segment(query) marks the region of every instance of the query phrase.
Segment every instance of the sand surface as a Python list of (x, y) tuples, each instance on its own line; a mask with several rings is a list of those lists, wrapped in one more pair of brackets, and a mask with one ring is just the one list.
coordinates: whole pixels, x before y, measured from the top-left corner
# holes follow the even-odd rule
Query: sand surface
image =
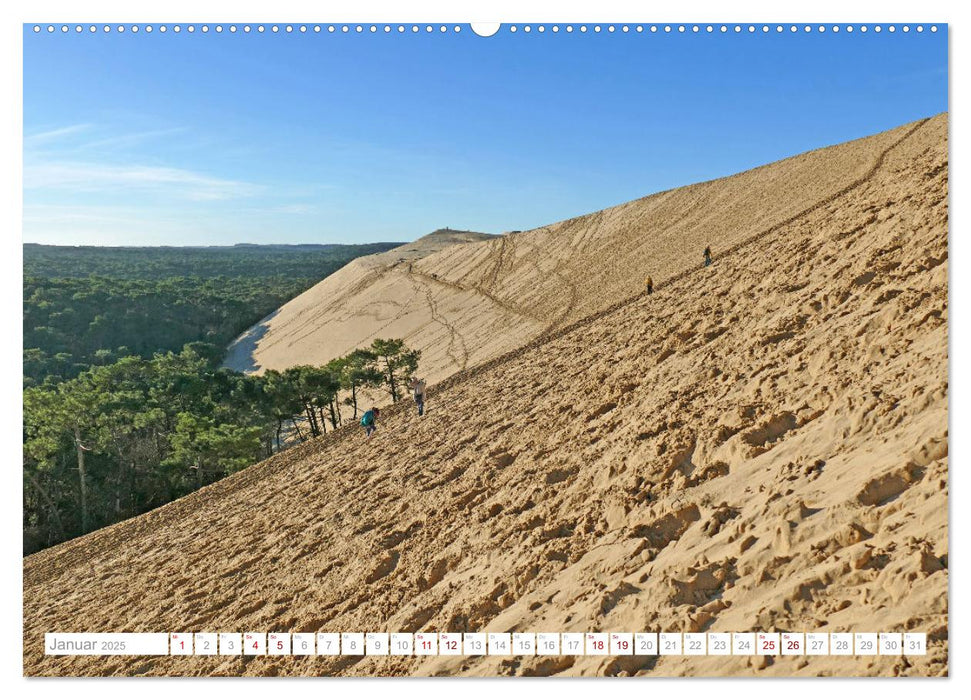
[[(948, 499), (947, 119), (942, 115), (866, 139), (805, 155), (720, 181), (683, 188), (542, 230), (446, 248), (415, 263), (471, 290), (478, 288), (541, 319), (518, 336), (526, 345), (453, 376), (431, 389), (424, 419), (406, 402), (389, 411), (370, 441), (351, 427), (301, 445), (156, 511), (24, 559), (24, 661), (26, 674), (269, 675), (941, 675), (947, 673)], [(417, 658), (331, 657), (43, 657), (45, 631), (924, 631), (930, 636), (924, 657), (455, 657)], [(487, 300), (478, 302), (485, 334), (520, 328), (520, 314)], [(649, 267), (657, 284), (654, 295), (630, 296)], [(711, 239), (715, 264), (702, 269), (697, 254)]]

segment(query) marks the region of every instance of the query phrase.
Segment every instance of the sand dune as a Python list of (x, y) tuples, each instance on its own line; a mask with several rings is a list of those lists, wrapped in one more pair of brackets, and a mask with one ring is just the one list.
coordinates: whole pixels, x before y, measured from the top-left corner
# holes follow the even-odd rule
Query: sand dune
[[(231, 348), (225, 364), (239, 371), (258, 372), (304, 364), (322, 364), (378, 337), (400, 337), (423, 352), (422, 371), (433, 383), (495, 357), (639, 292), (649, 274), (657, 284), (699, 263), (704, 246), (711, 244), (716, 257), (734, 245), (802, 213), (866, 175), (874, 156), (900, 136), (896, 130), (832, 147), (817, 150), (725, 178), (663, 192), (608, 209), (537, 229), (456, 245), (453, 237), (440, 242), (434, 235), (384, 254), (358, 259), (292, 301), (243, 335)], [(400, 263), (408, 247), (420, 250)]]
[[(284, 453), (156, 511), (24, 559), (24, 661), (26, 674), (269, 675), (939, 675), (948, 673), (948, 542), (947, 119), (943, 115), (862, 140), (807, 154), (727, 179), (679, 189), (536, 231), (448, 248), (414, 262), (412, 274), (438, 275), (442, 283), (422, 282), (467, 349), (467, 365), (432, 390), (423, 420), (405, 403), (390, 410), (373, 440), (345, 428)], [(44, 657), (43, 631), (77, 631), (786, 631), (926, 631), (929, 653), (922, 657), (391, 657), (140, 658)], [(658, 283), (654, 296), (632, 295), (648, 271)], [(701, 268), (698, 253), (709, 240), (716, 254), (714, 266)], [(505, 340), (479, 344), (505, 332), (521, 346), (502, 355)], [(442, 375), (462, 367), (442, 361)]]
[[(255, 373), (305, 364), (322, 365), (359, 347), (367, 346), (377, 337), (406, 337), (416, 347), (435, 347), (444, 329), (448, 337), (443, 345), (446, 361), (432, 352), (426, 362), (427, 366), (466, 367), (465, 348), (439, 312), (438, 304), (475, 306), (481, 300), (475, 292), (456, 289), (437, 279), (435, 274), (423, 275), (413, 268), (417, 261), (453, 246), (463, 248), (470, 244), (496, 238), (492, 234), (442, 229), (386, 252), (356, 259), (274, 312), (246, 331), (229, 346), (224, 365), (237, 371)], [(442, 289), (448, 290), (448, 302), (435, 298)]]

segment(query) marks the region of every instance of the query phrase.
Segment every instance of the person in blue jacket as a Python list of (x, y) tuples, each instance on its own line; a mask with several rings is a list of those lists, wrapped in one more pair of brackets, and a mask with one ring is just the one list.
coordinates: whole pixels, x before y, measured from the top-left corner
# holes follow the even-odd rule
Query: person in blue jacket
[(376, 421), (380, 414), (380, 409), (374, 407), (364, 413), (361, 419), (361, 424), (365, 429), (366, 433), (366, 437), (370, 437), (372, 433), (376, 430)]

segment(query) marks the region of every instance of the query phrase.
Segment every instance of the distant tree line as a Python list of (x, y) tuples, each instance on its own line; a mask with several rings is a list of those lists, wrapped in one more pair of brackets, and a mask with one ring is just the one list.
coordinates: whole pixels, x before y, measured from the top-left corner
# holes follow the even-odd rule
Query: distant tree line
[(374, 244), (359, 246), (236, 246), (229, 248), (83, 248), (29, 245), (24, 245), (23, 323), (24, 343), (23, 373), (25, 386), (68, 379), (93, 366), (101, 366), (131, 354), (150, 359), (155, 352), (178, 351), (187, 343), (203, 341), (222, 348), (260, 319), (356, 257), (388, 249), (392, 244)]
[(103, 366), (131, 354), (147, 358), (160, 351), (177, 351), (189, 342), (204, 341), (222, 349), (242, 332), (307, 287), (310, 283), (276, 278), (247, 279), (239, 278), (167, 278), (159, 280), (130, 280), (101, 277), (71, 278), (47, 278), (31, 277), (24, 280), (23, 328), (24, 340), (23, 372), (25, 385), (70, 379), (92, 366)]
[(53, 278), (103, 276), (119, 279), (149, 280), (182, 277), (214, 278), (218, 277), (263, 278), (269, 275), (294, 279), (319, 281), (349, 261), (360, 256), (383, 252), (401, 243), (374, 243), (357, 245), (330, 244), (282, 245), (246, 245), (198, 247), (131, 247), (23, 245), (23, 272), (26, 277), (42, 277)]
[(24, 546), (25, 554), (153, 509), (264, 458), (294, 442), (304, 440), (340, 426), (345, 412), (358, 419), (360, 390), (383, 388), (395, 402), (405, 393), (405, 384), (416, 371), (420, 353), (396, 339), (377, 339), (372, 345), (320, 367), (302, 366), (251, 377), (218, 367), (219, 354), (211, 344), (189, 343), (179, 352), (157, 353), (149, 359), (132, 355), (104, 365), (92, 366), (69, 380), (24, 389)]

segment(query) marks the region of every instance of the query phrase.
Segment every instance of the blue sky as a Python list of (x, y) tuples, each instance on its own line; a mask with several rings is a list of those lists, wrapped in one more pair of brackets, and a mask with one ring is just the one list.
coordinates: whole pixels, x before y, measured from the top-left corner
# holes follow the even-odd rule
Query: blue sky
[(536, 227), (670, 188), (726, 175), (810, 149), (867, 135), (947, 110), (947, 31), (943, 24), (937, 32), (726, 33), (508, 33), (482, 39), (465, 27), (459, 34), (255, 33), (60, 33), (24, 31), (24, 242), (94, 245), (192, 245), (410, 240), (443, 226), (497, 232)]

